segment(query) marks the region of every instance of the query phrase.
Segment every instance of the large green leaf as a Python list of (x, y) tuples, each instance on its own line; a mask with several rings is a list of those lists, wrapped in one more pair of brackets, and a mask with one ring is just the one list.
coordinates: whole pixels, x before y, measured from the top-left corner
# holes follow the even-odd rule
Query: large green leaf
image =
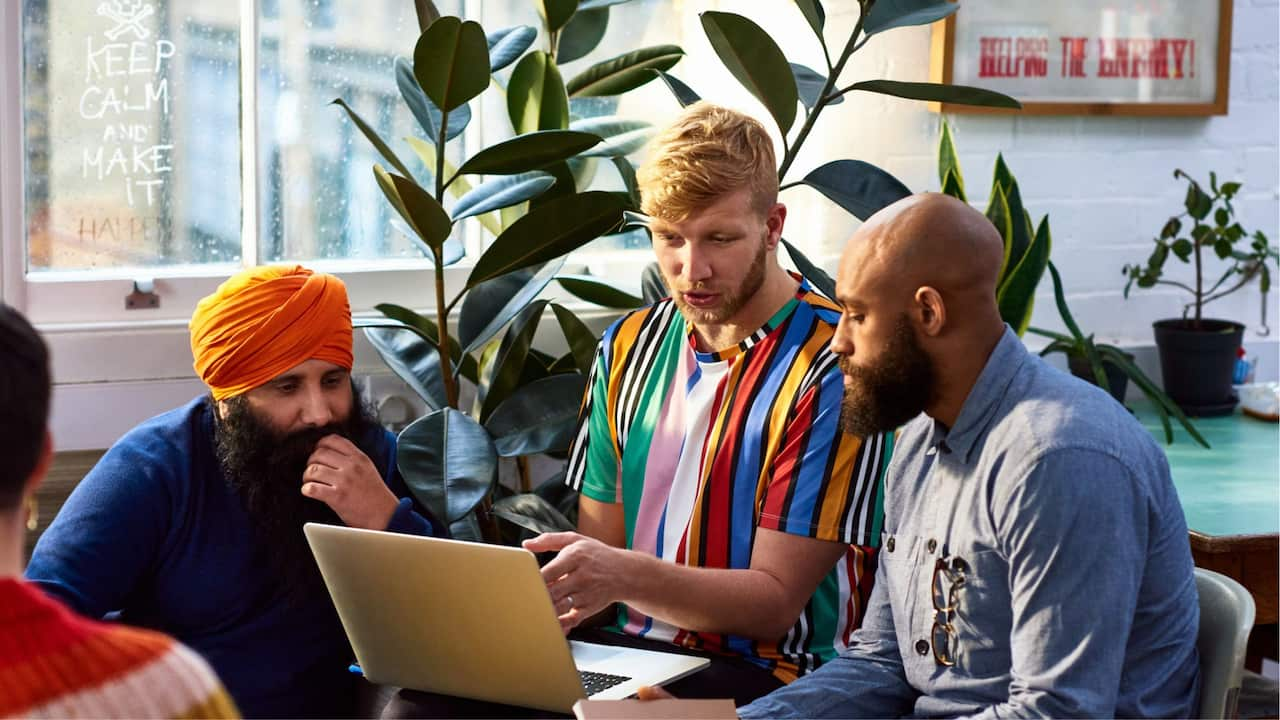
[(697, 102), (702, 98), (686, 84), (674, 76), (659, 70), (653, 70), (651, 71), (661, 78), (682, 107), (687, 107)]
[[(967, 202), (965, 195), (963, 178), (950, 126), (944, 118), (941, 129), (938, 154), (938, 166), (939, 178), (943, 187), (943, 192)], [(947, 179), (950, 173), (951, 179)]]
[(854, 160), (837, 160), (825, 164), (811, 171), (801, 182), (814, 188), (858, 218), (864, 220), (885, 207), (911, 194), (910, 190), (897, 179), (885, 171), (866, 162)]
[(795, 0), (798, 7), (816, 36), (825, 44), (824, 36), (823, 32), (825, 24), (825, 11), (820, 0)]
[(596, 345), (599, 339), (581, 320), (568, 309), (558, 304), (552, 303), (552, 307), (567, 343), (574, 358), (577, 371), (585, 375), (589, 374), (593, 363)]
[(942, 0), (876, 0), (863, 25), (864, 31), (869, 35), (899, 27), (930, 24), (955, 12), (959, 7), (958, 3)]
[(565, 88), (572, 97), (593, 97), (619, 95), (648, 83), (656, 77), (650, 70), (666, 71), (675, 65), (685, 53), (680, 47), (673, 45), (660, 45), (640, 49), (597, 63), (570, 80)]
[[(457, 169), (446, 158), (442, 164), (443, 175), (450, 178), (446, 183), (446, 187), (456, 198), (460, 198), (472, 189), (467, 179), (457, 174)], [(436, 166), (437, 155), (433, 144), (416, 137), (406, 137), (406, 141), (416, 152), (425, 166), (433, 168)], [(488, 231), (495, 235), (501, 232), (502, 228), (493, 215), (481, 215), (476, 218)]]
[(567, 128), (569, 120), (568, 98), (559, 70), (554, 60), (545, 51), (535, 51), (527, 54), (516, 64), (507, 87), (507, 108), (513, 127), (518, 134), (522, 134), (540, 130), (553, 130)]
[(570, 21), (578, 6), (578, 0), (538, 0), (539, 13), (544, 20), (548, 31), (553, 33), (559, 31)]
[(488, 53), (488, 44), (480, 24), (450, 16), (444, 16), (435, 21), (419, 38), (414, 51), (414, 74), (427, 97), (441, 110), (450, 112), (481, 93), (488, 86), (490, 61)]
[(479, 418), (482, 423), (486, 422), (493, 410), (518, 387), (528, 359), (533, 338), (543, 311), (549, 303), (545, 300), (535, 300), (524, 307), (512, 321), (503, 337), (488, 372), (482, 375), (480, 384), (477, 390), (477, 400), (480, 406)]
[(437, 347), (406, 326), (400, 326), (384, 320), (363, 320), (353, 325), (363, 329), (365, 336), (378, 352), (387, 366), (421, 397), (431, 410), (437, 410), (448, 405)]
[(352, 108), (341, 98), (333, 99), (332, 104), (336, 104), (343, 108), (356, 126), (387, 161), (404, 177), (412, 177), (412, 173), (408, 169), (371, 126)]
[[(435, 322), (405, 307), (388, 303), (381, 303), (374, 307), (387, 317), (403, 324), (426, 339), (438, 349), (440, 343), (438, 330)], [(456, 374), (460, 374), (475, 384), (478, 379), (476, 360), (468, 355), (464, 356), (459, 345), (451, 335), (448, 339), (451, 360)], [(369, 326), (379, 326), (379, 321), (371, 320), (358, 321)]]
[(632, 2), (632, 0), (579, 0), (577, 8), (579, 12), (604, 8)]
[(467, 282), (468, 288), (508, 272), (540, 263), (565, 254), (617, 227), (621, 221), (626, 202), (619, 194), (596, 191), (562, 197), (538, 206), (505, 230), (478, 260)]
[(1003, 159), (1002, 154), (998, 154), (994, 174), (993, 189), (998, 186), (1003, 192), (1007, 204), (1010, 224), (1009, 244), (1006, 250), (1006, 256), (1000, 280), (1001, 288), (1007, 282), (1013, 268), (1017, 267), (1034, 239), (1034, 229), (1022, 202), (1019, 187), (1016, 180)]
[(871, 92), (909, 99), (998, 108), (1021, 109), (1021, 103), (1015, 99), (1001, 93), (981, 88), (937, 83), (917, 82), (905, 82), (885, 80), (872, 80), (854, 83), (845, 91), (858, 90)]
[(489, 51), (491, 72), (495, 72), (509, 65), (513, 62), (530, 47), (537, 37), (537, 30), (531, 26), (520, 25), (493, 31), (486, 36)]
[(615, 157), (611, 159), (625, 188), (630, 201), (629, 207), (635, 209), (639, 209), (641, 199), (639, 191), (635, 168), (631, 161), (623, 157)]
[[(814, 108), (821, 97), (827, 81), (827, 77), (806, 66), (796, 63), (788, 63), (794, 77), (801, 102), (810, 110)], [(844, 97), (838, 96), (826, 104), (833, 105), (843, 103)]]
[(407, 214), (405, 218), (433, 251), (439, 252), (443, 244), (451, 233), (452, 225), (448, 215), (438, 201), (412, 180), (393, 174), (389, 174)]
[(615, 157), (628, 155), (642, 148), (654, 133), (652, 124), (644, 121), (624, 119), (616, 116), (603, 116), (573, 121), (570, 125), (570, 130), (589, 133), (602, 138), (603, 142), (589, 150), (582, 152), (581, 157)]
[(1009, 261), (1012, 242), (1013, 224), (1006, 195), (1002, 185), (996, 184), (993, 188), (985, 214), (1001, 236), (1003, 245), (1003, 257), (1000, 274), (1001, 279), (1006, 277), (1012, 265)]
[(497, 178), (478, 186), (458, 200), (453, 209), (453, 218), (454, 222), (470, 216), (481, 214), (520, 203), (543, 193), (555, 183), (555, 179), (548, 173), (536, 171)]
[(458, 337), (464, 348), (464, 352), (469, 354), (487, 342), (542, 292), (563, 266), (565, 258), (558, 258), (547, 263), (535, 272), (533, 268), (525, 268), (493, 279), (471, 289), (463, 303), (459, 322)]
[(555, 54), (557, 63), (564, 64), (582, 58), (596, 48), (603, 38), (609, 22), (609, 7), (584, 10), (580, 8), (561, 32)]
[(467, 415), (455, 409), (446, 407), (435, 411), (413, 422), (400, 433), (397, 442), (397, 465), (412, 494), (437, 517), (448, 523), (453, 523), (468, 514), (488, 495), (494, 482), (497, 468), (497, 454), (487, 431)]
[(642, 307), (646, 304), (643, 300), (590, 276), (580, 275), (560, 275), (555, 278), (569, 293), (585, 301), (608, 308), (623, 309), (634, 309)]
[[(411, 223), (410, 215), (399, 193), (391, 173), (387, 172), (381, 165), (375, 164), (372, 169), (377, 183), (387, 200), (406, 223)], [(434, 255), (430, 246), (422, 239), (421, 234), (416, 228), (410, 227), (410, 232), (416, 243), (425, 255)]]
[(731, 13), (708, 11), (700, 15), (703, 28), (713, 48), (725, 66), (743, 86), (765, 106), (785, 137), (792, 127), (799, 98), (795, 80), (785, 55), (767, 32), (747, 18)]
[(796, 267), (813, 288), (833, 301), (836, 297), (834, 280), (824, 271), (819, 268), (798, 249), (783, 238), (781, 241)]
[[(400, 233), (418, 248), (426, 259), (434, 266), (435, 262), (434, 255), (430, 248), (404, 220), (399, 217), (391, 217), (389, 223), (393, 229)], [(459, 240), (451, 236), (443, 244), (441, 248), (442, 258), (442, 264), (447, 267), (461, 260), (465, 255), (465, 248)]]
[[(434, 142), (438, 137), (440, 125), (444, 116), (418, 84), (411, 64), (403, 58), (396, 58), (396, 82), (402, 97), (426, 134)], [(452, 139), (461, 133), (469, 123), (471, 118), (470, 107), (464, 103), (450, 112), (447, 118), (446, 140)]]
[(1034, 304), (1035, 293), (1049, 260), (1051, 245), (1051, 239), (1047, 215), (1041, 222), (1033, 241), (998, 293), (998, 300), (1002, 319), (1009, 323), (1018, 335), (1022, 335), (1029, 325)]
[(522, 493), (497, 500), (492, 507), (493, 515), (535, 534), (569, 531), (575, 530), (575, 525), (548, 501), (534, 493)]
[(488, 174), (505, 175), (522, 173), (543, 168), (550, 163), (576, 155), (600, 143), (602, 138), (593, 134), (566, 130), (547, 130), (523, 134), (481, 150), (465, 162), (457, 174)]
[[(532, 210), (561, 198), (576, 194), (576, 177), (567, 161), (562, 160), (551, 163), (542, 167), (542, 170), (549, 173), (555, 178), (556, 182), (550, 189), (528, 203), (528, 209)], [(508, 220), (504, 220), (504, 227), (509, 227), (525, 213), (520, 213)]]
[(512, 457), (554, 451), (566, 451), (577, 423), (581, 402), (586, 386), (586, 376), (578, 373), (549, 376), (520, 387), (498, 406), (485, 423), (499, 456)]

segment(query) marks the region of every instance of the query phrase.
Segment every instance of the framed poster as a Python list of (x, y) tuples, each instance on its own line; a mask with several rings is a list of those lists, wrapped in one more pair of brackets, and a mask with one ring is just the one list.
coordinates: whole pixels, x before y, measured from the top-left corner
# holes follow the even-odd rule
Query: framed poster
[[(1232, 0), (1074, 0), (1070, 2), (1029, 2), (1025, 0), (966, 0), (958, 11), (933, 27), (931, 80), (985, 88), (1010, 95), (1023, 103), (1023, 114), (1168, 115), (1211, 115), (1227, 113), (1231, 39)], [(1008, 113), (1018, 111), (935, 103), (932, 109), (950, 112)]]

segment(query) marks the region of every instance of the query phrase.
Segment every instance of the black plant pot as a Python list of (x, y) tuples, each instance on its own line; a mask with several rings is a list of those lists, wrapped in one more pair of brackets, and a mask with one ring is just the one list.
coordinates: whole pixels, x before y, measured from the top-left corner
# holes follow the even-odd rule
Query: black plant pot
[[(1123, 370), (1111, 362), (1104, 359), (1101, 364), (1108, 383), (1110, 393), (1120, 404), (1124, 403), (1128, 382), (1128, 376)], [(1097, 384), (1091, 367), (1084, 356), (1068, 355), (1068, 368), (1073, 375), (1093, 384)]]
[(1164, 391), (1188, 416), (1211, 416), (1232, 414), (1238, 398), (1232, 388), (1233, 370), (1243, 333), (1243, 325), (1231, 321), (1208, 319), (1201, 320), (1199, 329), (1194, 329), (1194, 321), (1185, 319), (1168, 319), (1152, 323), (1160, 359)]

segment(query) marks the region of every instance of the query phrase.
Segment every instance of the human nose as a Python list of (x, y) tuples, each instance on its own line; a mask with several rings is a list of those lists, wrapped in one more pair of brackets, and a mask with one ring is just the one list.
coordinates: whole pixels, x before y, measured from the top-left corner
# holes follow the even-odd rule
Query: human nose
[(699, 243), (687, 242), (681, 259), (684, 277), (691, 283), (703, 282), (711, 278), (713, 273), (707, 251), (701, 247)]
[(305, 392), (300, 410), (300, 419), (304, 425), (312, 427), (320, 427), (328, 424), (333, 420), (334, 414), (325, 394), (318, 386)]
[(854, 351), (854, 345), (848, 320), (842, 315), (837, 324), (829, 346), (832, 352), (842, 356), (851, 356)]

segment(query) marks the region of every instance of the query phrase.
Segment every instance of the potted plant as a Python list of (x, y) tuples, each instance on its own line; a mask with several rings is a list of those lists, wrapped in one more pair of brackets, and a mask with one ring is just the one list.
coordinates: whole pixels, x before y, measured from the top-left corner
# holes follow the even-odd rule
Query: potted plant
[[(1154, 241), (1155, 247), (1145, 264), (1126, 264), (1123, 271), (1128, 277), (1124, 290), (1126, 299), (1134, 284), (1143, 289), (1165, 284), (1189, 292), (1192, 300), (1184, 306), (1183, 317), (1156, 321), (1153, 327), (1160, 359), (1165, 392), (1190, 416), (1208, 416), (1232, 413), (1237, 399), (1231, 385), (1232, 373), (1243, 332), (1243, 325), (1234, 321), (1204, 317), (1203, 306), (1238, 290), (1256, 278), (1265, 297), (1270, 287), (1270, 263), (1277, 261), (1277, 251), (1260, 230), (1250, 234), (1236, 220), (1232, 200), (1242, 185), (1237, 182), (1218, 183), (1216, 174), (1210, 173), (1209, 193), (1198, 182), (1180, 169), (1173, 174), (1188, 183), (1183, 212), (1170, 218)], [(1194, 285), (1164, 278), (1164, 266), (1170, 255), (1194, 267)], [(1206, 286), (1206, 249), (1227, 265), (1216, 281)]]
[(1159, 415), (1168, 444), (1174, 442), (1170, 418), (1171, 414), (1198, 443), (1209, 449), (1209, 444), (1173, 401), (1134, 363), (1131, 355), (1115, 345), (1094, 342), (1093, 335), (1084, 335), (1067, 306), (1060, 276), (1051, 260), (1047, 265), (1053, 283), (1055, 300), (1059, 314), (1069, 333), (1064, 334), (1030, 326), (1027, 331), (1050, 339), (1051, 343), (1039, 353), (1042, 357), (1059, 351), (1066, 355), (1071, 373), (1098, 385), (1123, 404), (1125, 399), (1127, 383), (1130, 379), (1149, 399)]

